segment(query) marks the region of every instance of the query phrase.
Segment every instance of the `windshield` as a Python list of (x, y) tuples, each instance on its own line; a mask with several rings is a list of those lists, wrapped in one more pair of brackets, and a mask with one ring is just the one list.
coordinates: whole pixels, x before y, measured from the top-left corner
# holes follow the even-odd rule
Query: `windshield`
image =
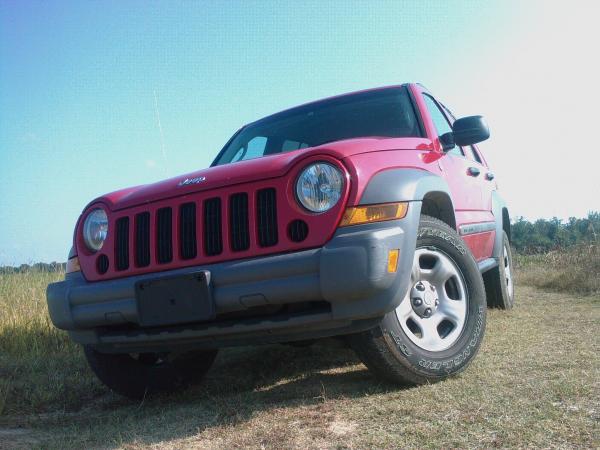
[(421, 133), (409, 95), (405, 86), (387, 89), (353, 94), (302, 106), (267, 117), (243, 128), (220, 153), (213, 165), (219, 165), (321, 145), (329, 142), (362, 137), (420, 137)]

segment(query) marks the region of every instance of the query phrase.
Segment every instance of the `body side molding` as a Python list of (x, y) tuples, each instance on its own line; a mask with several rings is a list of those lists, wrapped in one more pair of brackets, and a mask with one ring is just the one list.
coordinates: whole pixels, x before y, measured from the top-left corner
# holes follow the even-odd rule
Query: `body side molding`
[(459, 227), (459, 233), (461, 236), (479, 233), (491, 231), (496, 230), (497, 226), (496, 222), (481, 222), (479, 223), (472, 223), (461, 225)]

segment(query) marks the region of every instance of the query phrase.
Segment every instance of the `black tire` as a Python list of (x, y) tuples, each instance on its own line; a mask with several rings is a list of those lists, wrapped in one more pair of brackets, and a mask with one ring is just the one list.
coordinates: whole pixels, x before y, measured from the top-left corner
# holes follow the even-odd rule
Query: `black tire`
[(84, 346), (84, 352), (90, 368), (103, 383), (112, 390), (121, 395), (134, 399), (141, 399), (148, 395), (156, 393), (175, 392), (200, 381), (212, 365), (217, 354), (217, 350), (191, 352), (175, 356), (147, 353), (135, 355), (127, 354), (113, 354), (101, 353), (89, 346)]
[[(466, 299), (464, 325), (453, 344), (448, 348), (438, 351), (425, 350), (411, 340), (400, 324), (396, 311), (392, 311), (383, 318), (380, 324), (372, 329), (350, 336), (348, 342), (368, 368), (378, 376), (396, 383), (412, 385), (439, 381), (464, 370), (477, 353), (484, 335), (487, 309), (484, 284), (476, 262), (471, 253), (455, 231), (439, 220), (428, 216), (421, 216), (417, 240), (417, 249), (435, 250), (444, 254), (451, 260), (462, 274)], [(408, 297), (402, 300), (411, 302)]]
[(492, 269), (483, 274), (486, 291), (488, 306), (492, 308), (507, 309), (512, 309), (514, 305), (514, 296), (513, 263), (510, 243), (507, 234), (503, 231), (503, 237), (502, 252), (498, 267)]

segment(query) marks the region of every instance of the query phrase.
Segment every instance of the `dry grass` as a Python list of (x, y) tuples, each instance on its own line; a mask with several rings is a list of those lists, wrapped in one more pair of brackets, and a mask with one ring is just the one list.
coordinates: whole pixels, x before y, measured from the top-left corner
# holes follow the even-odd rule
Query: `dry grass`
[(65, 276), (61, 273), (25, 273), (21, 274), (0, 275), (0, 417), (7, 414), (30, 413), (59, 409), (66, 410), (77, 408), (81, 403), (82, 392), (93, 391), (95, 385), (81, 356), (79, 347), (72, 343), (66, 334), (54, 328), (48, 316), (45, 298), (45, 290), (48, 283), (61, 279)]
[(568, 292), (580, 294), (587, 294), (600, 293), (600, 244), (582, 244), (559, 251), (552, 251), (545, 254), (529, 255), (515, 255), (515, 261), (518, 271), (519, 280), (523, 285), (534, 286), (542, 289), (561, 292)]
[(3, 402), (0, 414), (0, 447), (101, 448), (334, 448), (399, 447), (429, 448), (452, 447), (598, 447), (600, 443), (600, 334), (600, 295), (576, 296), (541, 291), (525, 286), (521, 275), (516, 308), (512, 312), (490, 311), (486, 338), (479, 356), (462, 376), (434, 385), (403, 389), (376, 381), (354, 355), (337, 341), (325, 341), (310, 348), (271, 346), (229, 349), (222, 352), (204, 384), (175, 396), (149, 399), (140, 404), (127, 401), (105, 390), (86, 368), (79, 350), (47, 323), (44, 300), (44, 285), (60, 275), (25, 274), (0, 277), (0, 382)]

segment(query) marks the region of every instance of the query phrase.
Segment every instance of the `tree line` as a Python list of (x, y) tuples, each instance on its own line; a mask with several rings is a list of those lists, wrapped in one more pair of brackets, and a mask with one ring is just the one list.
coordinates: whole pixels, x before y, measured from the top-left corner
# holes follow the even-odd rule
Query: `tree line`
[(548, 219), (539, 219), (532, 222), (519, 217), (511, 224), (511, 241), (517, 252), (526, 254), (539, 253), (545, 253), (549, 251), (561, 249), (581, 244), (598, 244), (600, 239), (600, 212), (590, 212), (586, 218), (578, 218), (572, 217), (565, 221), (556, 218)]
[(66, 268), (66, 263), (53, 262), (49, 263), (38, 262), (33, 264), (22, 264), (18, 266), (0, 266), (0, 274), (24, 273), (33, 272), (39, 273), (56, 272), (64, 272)]

